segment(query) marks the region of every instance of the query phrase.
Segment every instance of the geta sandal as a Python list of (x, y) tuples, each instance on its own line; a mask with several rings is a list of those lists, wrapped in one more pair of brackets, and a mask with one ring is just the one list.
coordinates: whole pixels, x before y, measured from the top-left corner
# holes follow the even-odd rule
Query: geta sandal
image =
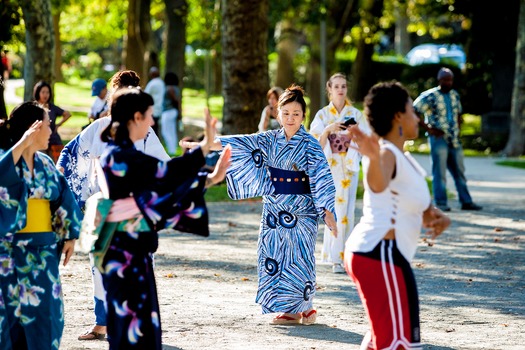
[(275, 325), (297, 324), (301, 324), (301, 320), (300, 313), (298, 318), (291, 317), (286, 314), (279, 314), (271, 320), (270, 324)]
[(303, 312), (302, 315), (302, 324), (305, 325), (310, 325), (315, 323), (317, 316), (317, 311), (314, 309), (311, 310), (306, 312)]

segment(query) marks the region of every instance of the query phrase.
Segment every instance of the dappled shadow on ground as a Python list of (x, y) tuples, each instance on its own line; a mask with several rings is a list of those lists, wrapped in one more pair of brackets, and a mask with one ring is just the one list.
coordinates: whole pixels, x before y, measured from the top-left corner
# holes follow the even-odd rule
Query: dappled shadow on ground
[[(520, 224), (512, 221), (495, 223), (491, 216), (470, 214), (453, 218), (454, 224), (445, 234), (436, 241), (434, 246), (420, 247), (414, 263), (414, 268), (421, 296), (425, 299), (424, 304), (445, 307), (451, 309), (462, 307), (474, 307), (480, 309), (492, 309), (504, 314), (525, 316), (525, 305), (521, 302), (525, 296), (525, 232), (519, 229)], [(463, 316), (468, 320), (468, 315)]]
[[(337, 328), (329, 326), (325, 324), (315, 324), (308, 326), (273, 326), (281, 328), (286, 335), (317, 340), (330, 341), (335, 343), (348, 344), (354, 344), (358, 345), (362, 342), (363, 335)], [(312, 343), (312, 348), (315, 348), (315, 342)]]
[(183, 349), (175, 346), (174, 346), (163, 344), (162, 347), (163, 350), (181, 350)]

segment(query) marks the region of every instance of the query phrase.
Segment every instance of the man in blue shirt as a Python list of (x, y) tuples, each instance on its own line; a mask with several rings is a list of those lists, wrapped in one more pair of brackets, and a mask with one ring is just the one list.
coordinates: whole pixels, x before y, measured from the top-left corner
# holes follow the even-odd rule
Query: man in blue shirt
[(437, 207), (444, 211), (452, 210), (447, 204), (446, 183), (446, 173), (447, 167), (454, 180), (462, 210), (481, 210), (482, 207), (474, 203), (468, 190), (466, 178), (464, 174), (463, 151), (459, 137), (462, 109), (459, 93), (452, 88), (454, 76), (452, 71), (447, 68), (441, 68), (437, 77), (439, 85), (422, 93), (414, 102), (414, 108), (423, 122), (421, 124), (428, 133), (432, 163), (432, 178), (434, 200)]

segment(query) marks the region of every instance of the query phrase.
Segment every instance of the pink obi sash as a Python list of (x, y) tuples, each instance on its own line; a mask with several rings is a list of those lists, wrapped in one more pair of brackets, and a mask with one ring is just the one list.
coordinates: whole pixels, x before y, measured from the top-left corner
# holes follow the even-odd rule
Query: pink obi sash
[(347, 152), (351, 141), (349, 135), (345, 134), (331, 133), (328, 138), (332, 152), (333, 153), (340, 153)]

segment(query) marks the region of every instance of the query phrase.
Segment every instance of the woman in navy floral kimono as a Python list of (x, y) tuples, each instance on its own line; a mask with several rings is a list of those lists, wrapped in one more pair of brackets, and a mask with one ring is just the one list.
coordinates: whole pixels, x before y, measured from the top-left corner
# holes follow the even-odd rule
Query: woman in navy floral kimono
[(64, 178), (55, 167), (51, 158), (43, 153), (36, 151), (47, 150), (51, 132), (49, 116), (46, 111), (33, 102), (27, 102), (15, 107), (8, 121), (0, 125), (0, 218), (0, 349), (59, 349), (64, 323), (62, 291), (59, 275), (59, 264), (61, 252), (65, 254), (64, 265), (66, 265), (74, 251), (74, 241), (78, 236), (82, 214)]
[(306, 109), (302, 87), (290, 86), (278, 99), (278, 118), (283, 127), (279, 130), (273, 130), (256, 134), (221, 137), (217, 147), (232, 145), (232, 165), (227, 172), (228, 193), (232, 199), (241, 199), (263, 195), (263, 209), (258, 247), (258, 263), (259, 285), (256, 300), (261, 305), (263, 313), (279, 313), (270, 323), (275, 324), (313, 324), (316, 319), (316, 311), (313, 307), (316, 281), (314, 252), (318, 229), (318, 219), (323, 218), (328, 227), (337, 235), (334, 206), (335, 188), (327, 161), (319, 142), (308, 133), (302, 125)]
[(207, 118), (207, 137), (200, 143), (200, 147), (180, 157), (165, 162), (134, 149), (134, 142), (145, 137), (153, 123), (153, 98), (137, 88), (124, 88), (114, 94), (111, 106), (111, 123), (102, 134), (102, 140), (109, 144), (100, 161), (106, 178), (110, 199), (115, 200), (106, 222), (119, 222), (103, 262), (103, 280), (106, 291), (107, 311), (107, 327), (110, 349), (161, 349), (161, 327), (158, 302), (151, 257), (158, 247), (158, 229), (171, 227), (183, 231), (208, 236), (207, 212), (203, 197), (204, 187), (223, 181), (229, 162), (230, 150), (224, 151), (214, 174), (199, 173), (215, 134), (211, 118)]

